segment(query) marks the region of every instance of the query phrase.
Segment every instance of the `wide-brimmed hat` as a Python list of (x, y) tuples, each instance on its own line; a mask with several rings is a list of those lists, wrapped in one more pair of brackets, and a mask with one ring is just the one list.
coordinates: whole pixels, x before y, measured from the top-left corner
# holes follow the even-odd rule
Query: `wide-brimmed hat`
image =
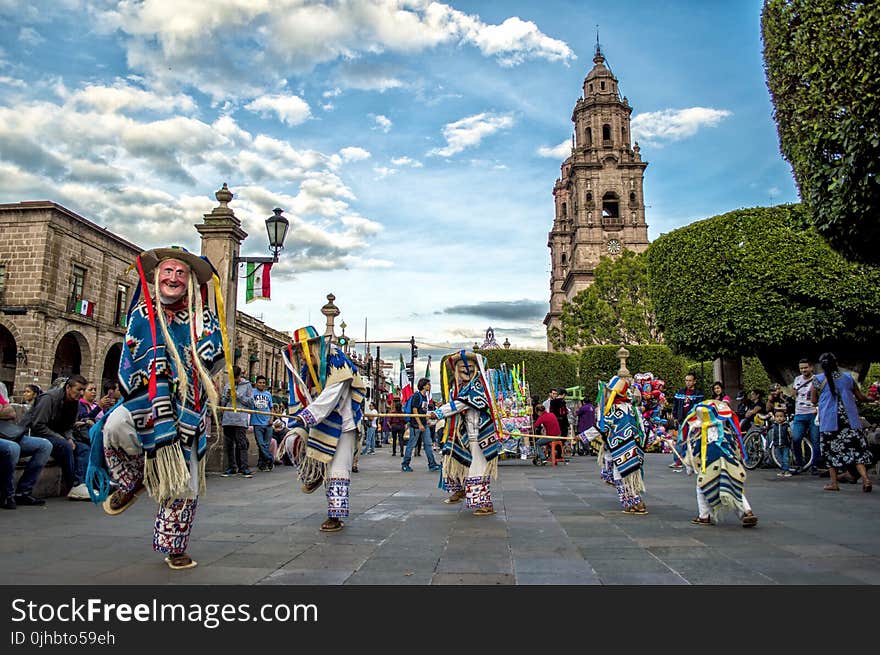
[(151, 275), (160, 262), (167, 259), (175, 259), (187, 264), (195, 275), (200, 285), (209, 282), (212, 278), (214, 270), (211, 264), (207, 259), (190, 252), (181, 246), (169, 246), (171, 247), (157, 248), (142, 252), (139, 256), (145, 275), (149, 280)]

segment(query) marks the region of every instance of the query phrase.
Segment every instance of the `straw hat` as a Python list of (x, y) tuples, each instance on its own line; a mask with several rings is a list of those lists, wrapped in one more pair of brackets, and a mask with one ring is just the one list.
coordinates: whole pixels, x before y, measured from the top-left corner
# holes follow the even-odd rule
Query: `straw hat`
[(142, 252), (139, 256), (146, 277), (150, 279), (153, 272), (160, 262), (167, 259), (176, 259), (188, 265), (201, 285), (212, 280), (213, 272), (213, 267), (207, 259), (192, 253), (181, 246), (171, 246), (163, 248), (157, 248)]

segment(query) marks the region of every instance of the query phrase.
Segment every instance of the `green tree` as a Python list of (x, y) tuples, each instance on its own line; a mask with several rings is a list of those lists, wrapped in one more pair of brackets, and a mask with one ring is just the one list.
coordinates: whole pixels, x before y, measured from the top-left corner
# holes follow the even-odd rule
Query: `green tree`
[(758, 356), (771, 379), (789, 384), (796, 373), (797, 360), (805, 355), (814, 358), (823, 350), (835, 350), (841, 363), (860, 370), (880, 353), (880, 268), (849, 262), (813, 229), (804, 228), (808, 212), (801, 204), (739, 210), (699, 221), (659, 237), (647, 252), (651, 272), (649, 290), (666, 342), (675, 351), (699, 360), (725, 356)]
[(810, 218), (822, 234), (840, 251), (868, 263), (880, 263), (880, 228), (876, 217), (880, 202), (880, 68), (880, 4), (873, 0), (766, 0), (762, 12), (763, 51), (767, 83), (775, 109), (781, 152), (790, 163), (803, 200), (811, 210)]
[(647, 259), (645, 255), (626, 250), (616, 258), (602, 257), (594, 272), (594, 284), (576, 294), (572, 301), (564, 303), (560, 320), (562, 329), (551, 331), (550, 338), (557, 348), (578, 348), (590, 345), (615, 344), (654, 344), (662, 342), (662, 336), (658, 328), (648, 291)]

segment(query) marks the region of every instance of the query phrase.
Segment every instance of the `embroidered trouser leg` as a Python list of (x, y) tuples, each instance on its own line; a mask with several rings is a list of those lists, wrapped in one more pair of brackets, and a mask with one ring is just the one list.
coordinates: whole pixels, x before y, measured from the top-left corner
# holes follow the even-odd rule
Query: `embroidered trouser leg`
[(178, 555), (186, 551), (195, 516), (198, 503), (197, 497), (190, 499), (176, 499), (160, 503), (155, 523), (153, 547), (155, 551), (171, 555)]
[(143, 483), (144, 469), (144, 456), (143, 452), (135, 456), (130, 455), (121, 449), (105, 446), (104, 451), (105, 457), (112, 479), (117, 482), (119, 489), (125, 492), (132, 492)]
[(492, 507), (490, 484), (490, 476), (486, 474), (488, 463), (476, 439), (471, 439), (469, 443), (472, 460), (465, 480), (466, 506), (474, 509), (488, 507)]
[[(624, 509), (628, 509), (636, 506), (642, 503), (642, 499), (640, 495), (627, 489), (616, 467), (612, 467), (613, 479), (621, 504)], [(639, 475), (639, 473), (637, 472), (631, 475)]]
[(349, 504), (351, 471), (357, 444), (357, 430), (351, 430), (342, 433), (335, 453), (330, 463), (327, 481), (326, 490), (328, 505), (328, 517), (345, 518), (349, 516)]
[(602, 467), (600, 471), (600, 478), (604, 481), (613, 483), (614, 481), (613, 473), (612, 468), (612, 460), (610, 455), (606, 453), (607, 454), (603, 454)]

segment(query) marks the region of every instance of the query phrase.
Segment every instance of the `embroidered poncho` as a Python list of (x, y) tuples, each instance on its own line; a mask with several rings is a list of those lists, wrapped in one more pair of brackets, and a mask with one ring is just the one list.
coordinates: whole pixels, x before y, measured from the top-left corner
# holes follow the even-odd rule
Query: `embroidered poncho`
[(446, 419), (442, 452), (444, 457), (443, 468), (443, 483), (446, 488), (461, 488), (473, 458), (470, 449), (470, 440), (476, 437), (480, 449), (488, 462), (487, 474), (497, 478), (497, 458), (501, 451), (501, 444), (483, 374), (478, 371), (475, 377), (458, 391), (449, 402), (435, 410), (435, 414)]
[(728, 405), (721, 401), (710, 400), (698, 404), (685, 419), (682, 432), (687, 444), (687, 461), (698, 473), (697, 484), (705, 496), (713, 515), (717, 515), (726, 509), (743, 511), (742, 495), (746, 474), (743, 464), (744, 452), (738, 421)]
[[(628, 395), (615, 395), (610, 404), (605, 402), (605, 385), (600, 382), (600, 394), (596, 405), (602, 409), (597, 428), (604, 434), (603, 449), (609, 451), (614, 466), (620, 475), (624, 488), (633, 495), (645, 491), (643, 472), (645, 435), (641, 420), (641, 416)], [(603, 455), (600, 451), (599, 460), (601, 465)]]
[[(145, 452), (144, 484), (151, 495), (161, 501), (194, 496), (189, 464), (194, 452), (200, 464), (200, 489), (204, 484), (204, 456), (206, 448), (205, 420), (208, 407), (207, 396), (192, 365), (193, 359), (190, 332), (194, 329), (189, 320), (190, 314), (186, 308), (176, 311), (168, 320), (168, 331), (186, 370), (187, 382), (186, 402), (182, 403), (177, 392), (181, 372), (177, 370), (173, 359), (166, 350), (168, 346), (161, 330), (155, 330), (156, 344), (154, 349), (150, 322), (146, 305), (142, 300), (131, 312), (119, 368), (120, 387)], [(212, 373), (222, 365), (224, 358), (219, 321), (213, 313), (205, 308), (202, 319), (202, 330), (196, 340), (197, 354), (207, 371)], [(156, 374), (156, 386), (152, 399), (150, 391), (151, 370), (154, 365)]]
[[(290, 413), (301, 418), (308, 428), (305, 452), (299, 471), (301, 480), (306, 484), (325, 478), (330, 463), (337, 449), (343, 428), (343, 403), (349, 405), (345, 414), (350, 414), (356, 427), (362, 418), (366, 387), (354, 364), (343, 352), (331, 345), (326, 359), (324, 386), (312, 380), (305, 365), (301, 369), (297, 380), (292, 368), (288, 363), (288, 374), (290, 394)], [(303, 383), (309, 386), (307, 394), (303, 388)], [(317, 393), (316, 398), (311, 398), (311, 393)]]

